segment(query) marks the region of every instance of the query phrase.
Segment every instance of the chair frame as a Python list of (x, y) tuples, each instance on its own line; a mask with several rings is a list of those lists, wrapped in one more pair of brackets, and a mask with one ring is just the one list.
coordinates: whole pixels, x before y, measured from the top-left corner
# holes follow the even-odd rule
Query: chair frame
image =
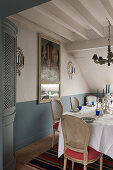
[(72, 96), (70, 98), (71, 110), (73, 107), (72, 108), (72, 103), (71, 99), (72, 97), (76, 99), (78, 103), (79, 106), (79, 101), (76, 97)]
[(93, 96), (94, 98), (95, 96), (97, 101), (97, 97), (98, 96), (93, 95), (90, 95), (86, 96), (86, 106), (88, 103), (88, 97)]
[[(51, 103), (51, 107), (52, 115), (53, 123), (53, 127), (54, 125), (56, 122), (57, 121), (59, 121), (62, 116), (63, 112), (63, 107), (61, 103), (58, 99), (52, 99), (50, 103)], [(52, 106), (52, 102), (53, 100), (57, 101), (60, 105), (61, 109), (61, 112), (59, 114), (59, 118), (57, 119), (55, 119), (54, 114), (53, 107)], [(54, 146), (55, 136), (55, 131), (58, 132), (58, 130), (54, 129), (54, 127), (53, 128), (53, 132), (52, 143), (52, 148)]]
[[(90, 134), (90, 130), (89, 127), (86, 122), (85, 122), (81, 119), (74, 116), (68, 115), (63, 115), (62, 118), (61, 125), (62, 123), (62, 128), (64, 139), (64, 166), (63, 170), (66, 170), (67, 160), (68, 159), (72, 161), (72, 170), (74, 170), (74, 162), (78, 163), (83, 164), (84, 168), (84, 170), (87, 170), (87, 165), (91, 163), (93, 163), (99, 159), (100, 159), (100, 170), (102, 170), (103, 158), (103, 154), (101, 154), (95, 159), (88, 161), (88, 151), (87, 151)], [(82, 123), (82, 124), (86, 126), (87, 132), (85, 133), (87, 133), (84, 149), (82, 150), (83, 149), (78, 149), (70, 146), (67, 144), (66, 143), (66, 137), (64, 127), (63, 122), (66, 117), (70, 117), (70, 116), (74, 118), (76, 118), (77, 121)], [(84, 154), (84, 159), (82, 160), (76, 159), (69, 156), (65, 154), (66, 149), (69, 149), (74, 151), (79, 152)]]

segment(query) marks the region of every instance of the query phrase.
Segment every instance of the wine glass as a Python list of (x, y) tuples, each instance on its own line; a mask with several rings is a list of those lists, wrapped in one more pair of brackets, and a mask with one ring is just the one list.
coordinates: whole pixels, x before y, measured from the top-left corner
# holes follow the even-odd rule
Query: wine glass
[(94, 106), (94, 101), (92, 101), (92, 106)]
[(82, 106), (79, 106), (78, 109), (81, 110), (82, 108)]
[(100, 111), (98, 110), (96, 110), (96, 117), (97, 121), (100, 113)]
[(110, 100), (111, 106), (110, 104), (111, 109), (113, 109), (113, 105), (111, 104), (113, 104), (113, 100), (112, 99)]

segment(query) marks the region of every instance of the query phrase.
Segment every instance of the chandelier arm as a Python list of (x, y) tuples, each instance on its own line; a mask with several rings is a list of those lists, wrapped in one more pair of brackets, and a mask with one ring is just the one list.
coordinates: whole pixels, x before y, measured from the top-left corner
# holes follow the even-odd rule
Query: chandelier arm
[(96, 64), (98, 64), (102, 65), (106, 63), (107, 63), (109, 67), (111, 62), (112, 64), (113, 62), (113, 53), (111, 51), (110, 38), (110, 22), (108, 19), (108, 52), (107, 59), (103, 59), (102, 56), (98, 57), (97, 54), (94, 54), (92, 59), (93, 59)]
[(108, 60), (107, 59), (103, 59), (104, 62), (107, 63), (108, 63)]
[(109, 29), (108, 38), (108, 44), (110, 47), (110, 21), (108, 19), (108, 31)]
[(98, 60), (94, 60), (95, 63), (98, 64), (99, 64), (99, 61)]

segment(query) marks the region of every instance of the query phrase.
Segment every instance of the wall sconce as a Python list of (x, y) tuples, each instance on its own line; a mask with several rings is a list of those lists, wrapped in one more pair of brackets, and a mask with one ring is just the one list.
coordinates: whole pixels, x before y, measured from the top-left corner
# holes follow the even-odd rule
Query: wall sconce
[(24, 57), (23, 48), (22, 50), (19, 46), (17, 49), (16, 63), (16, 73), (18, 73), (19, 77), (21, 75), (21, 71), (20, 71), (24, 66)]
[(69, 77), (69, 79), (72, 79), (72, 75), (76, 74), (75, 73), (75, 68), (72, 62), (70, 60), (67, 65), (67, 69)]

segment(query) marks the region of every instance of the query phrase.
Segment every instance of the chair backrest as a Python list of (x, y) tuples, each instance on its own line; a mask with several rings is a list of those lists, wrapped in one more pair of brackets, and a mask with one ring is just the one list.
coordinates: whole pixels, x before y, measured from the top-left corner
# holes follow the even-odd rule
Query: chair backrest
[(97, 101), (97, 96), (92, 95), (88, 95), (87, 97), (86, 95), (86, 104), (92, 104), (92, 102), (93, 100), (95, 104)]
[(63, 108), (62, 104), (59, 100), (53, 99), (51, 101), (51, 108), (52, 114), (53, 122), (54, 124), (56, 120), (57, 122), (61, 117), (63, 112)]
[(87, 150), (90, 134), (90, 130), (89, 127), (86, 122), (85, 122), (81, 119), (71, 115), (63, 115), (62, 118), (61, 122), (62, 126), (63, 133), (64, 139), (64, 149), (66, 150), (68, 148), (77, 152), (80, 152), (85, 154), (85, 158), (87, 158), (88, 151)]
[(79, 102), (77, 98), (73, 96), (70, 97), (71, 109), (73, 110), (77, 108), (78, 108), (79, 104)]

